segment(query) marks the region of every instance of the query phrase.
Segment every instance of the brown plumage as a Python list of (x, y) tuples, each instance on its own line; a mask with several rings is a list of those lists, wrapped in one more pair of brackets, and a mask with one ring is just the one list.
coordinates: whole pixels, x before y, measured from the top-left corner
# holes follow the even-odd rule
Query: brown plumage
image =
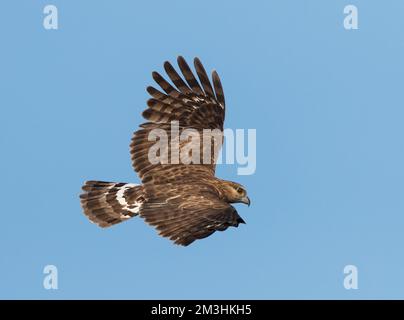
[[(238, 183), (222, 180), (215, 177), (215, 164), (218, 150), (223, 142), (222, 134), (225, 115), (225, 102), (223, 90), (218, 74), (213, 70), (212, 77), (212, 85), (200, 60), (195, 57), (194, 64), (199, 83), (186, 61), (180, 56), (177, 60), (183, 79), (169, 62), (164, 62), (164, 68), (173, 85), (168, 82), (157, 72), (152, 73), (153, 78), (164, 92), (151, 87), (146, 88), (152, 98), (147, 101), (148, 108), (143, 112), (143, 117), (149, 121), (141, 125), (139, 130), (135, 132), (130, 146), (132, 165), (142, 181), (142, 185), (89, 181), (83, 186), (84, 193), (80, 196), (84, 212), (90, 220), (102, 227), (107, 227), (138, 215), (158, 230), (160, 235), (168, 238), (178, 244), (186, 246), (198, 239), (204, 238), (216, 231), (222, 231), (231, 226), (235, 227), (244, 222), (231, 203), (239, 202), (250, 204), (249, 199), (244, 188)], [(184, 130), (193, 129), (202, 136), (204, 129), (216, 130), (219, 134), (211, 136), (210, 156), (209, 163), (203, 162), (204, 146), (200, 146), (199, 162), (187, 164), (174, 162), (171, 158), (171, 143), (162, 151), (168, 154), (169, 163), (151, 163), (149, 159), (149, 150), (156, 142), (148, 139), (150, 132), (155, 129), (163, 129), (168, 135), (169, 142), (172, 135), (171, 128), (172, 121), (177, 122), (180, 136)], [(179, 154), (186, 149), (187, 143), (179, 142)]]

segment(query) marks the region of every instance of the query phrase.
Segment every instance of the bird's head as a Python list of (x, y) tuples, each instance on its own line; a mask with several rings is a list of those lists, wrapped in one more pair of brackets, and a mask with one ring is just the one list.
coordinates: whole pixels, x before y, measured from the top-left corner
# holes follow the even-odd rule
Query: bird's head
[(245, 188), (241, 185), (237, 183), (229, 181), (224, 181), (222, 188), (223, 190), (224, 195), (226, 199), (229, 203), (243, 203), (248, 205), (249, 206), (250, 204), (250, 200), (248, 196), (247, 197), (247, 192)]

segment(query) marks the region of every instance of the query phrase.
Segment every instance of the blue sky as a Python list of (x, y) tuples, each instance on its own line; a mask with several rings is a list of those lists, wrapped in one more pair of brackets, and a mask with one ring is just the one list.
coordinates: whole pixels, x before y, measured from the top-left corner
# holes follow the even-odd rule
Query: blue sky
[[(237, 299), (319, 298), (326, 299), (404, 298), (404, 196), (403, 56), (404, 4), (401, 0), (380, 2), (360, 1), (152, 1), (9, 1), (0, 3), (0, 141), (1, 151), (0, 298), (76, 299), (91, 298), (136, 299), (222, 298)], [(83, 181), (91, 179), (130, 182), (140, 182), (131, 167), (129, 149), (131, 134), (143, 121), (140, 115), (148, 96), (144, 88), (152, 83), (151, 70), (161, 71), (164, 60), (174, 61), (179, 53), (189, 60), (198, 55), (208, 70), (216, 69), (222, 77), (227, 103), (226, 128), (257, 129), (257, 169), (254, 175), (238, 177), (236, 165), (221, 165), (216, 172), (220, 177), (240, 182), (247, 187), (252, 203), (251, 207), (236, 206), (247, 224), (212, 236), (185, 248), (176, 246), (159, 236), (140, 219), (134, 219), (106, 230), (91, 224), (82, 213), (78, 197)], [(55, 4), (59, 11), (59, 30), (45, 30), (42, 25), (43, 9), (46, 4)], [(343, 7), (349, 4), (357, 5), (359, 12), (359, 29), (348, 31), (343, 28)], [(57, 265), (59, 276), (59, 290), (45, 290), (42, 285), (44, 265)], [(343, 267), (350, 263), (358, 268), (358, 290), (345, 290)]]

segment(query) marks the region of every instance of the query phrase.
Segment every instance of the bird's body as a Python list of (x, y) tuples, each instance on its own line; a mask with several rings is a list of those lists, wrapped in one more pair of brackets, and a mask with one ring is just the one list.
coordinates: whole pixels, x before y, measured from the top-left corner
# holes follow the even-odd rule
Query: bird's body
[[(141, 125), (132, 138), (131, 149), (132, 165), (142, 181), (141, 185), (126, 183), (114, 183), (95, 181), (89, 181), (85, 183), (81, 197), (82, 208), (89, 219), (102, 227), (107, 227), (139, 215), (148, 223), (156, 227), (160, 235), (170, 238), (177, 244), (188, 245), (195, 240), (204, 238), (216, 231), (222, 231), (231, 226), (235, 227), (244, 222), (231, 203), (237, 202), (250, 203), (245, 190), (239, 183), (218, 179), (215, 175), (215, 167), (218, 151), (223, 141), (223, 127), (225, 112), (225, 100), (220, 80), (216, 72), (212, 72), (213, 88), (199, 58), (194, 60), (201, 87), (184, 59), (179, 56), (178, 63), (186, 82), (182, 79), (169, 62), (164, 63), (165, 70), (176, 88), (171, 85), (157, 72), (153, 72), (153, 77), (165, 93), (151, 87), (146, 88), (152, 97), (148, 102), (148, 108), (142, 114), (149, 121)], [(150, 138), (156, 132), (165, 132), (169, 143), (161, 145), (157, 154), (161, 158), (165, 157), (166, 162), (151, 161), (151, 152), (157, 141)], [(190, 131), (202, 138), (177, 139)], [(206, 135), (206, 130), (213, 130), (216, 134)], [(183, 161), (188, 155), (192, 158), (191, 162)], [(199, 143), (203, 140), (210, 143)], [(173, 123), (177, 126), (173, 130)]]

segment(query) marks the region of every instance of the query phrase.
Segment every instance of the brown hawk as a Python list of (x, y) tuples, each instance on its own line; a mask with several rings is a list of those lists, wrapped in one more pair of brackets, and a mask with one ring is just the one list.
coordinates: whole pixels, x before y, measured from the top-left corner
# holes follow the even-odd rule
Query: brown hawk
[[(202, 239), (217, 231), (222, 231), (231, 226), (236, 228), (241, 223), (245, 223), (231, 203), (241, 202), (249, 205), (250, 201), (244, 187), (237, 183), (223, 180), (215, 177), (215, 166), (218, 152), (212, 152), (208, 161), (201, 161), (207, 148), (211, 151), (211, 146), (202, 146), (197, 160), (186, 164), (173, 161), (155, 163), (150, 160), (150, 148), (157, 142), (149, 137), (152, 131), (157, 129), (166, 130), (169, 139), (173, 138), (172, 121), (178, 122), (178, 135), (191, 128), (202, 136), (205, 129), (217, 130), (222, 134), (225, 115), (225, 102), (223, 90), (217, 71), (212, 72), (213, 87), (203, 66), (198, 58), (194, 58), (194, 66), (200, 82), (198, 82), (186, 61), (180, 56), (177, 60), (183, 79), (169, 62), (164, 62), (164, 68), (175, 87), (167, 81), (157, 72), (152, 73), (153, 78), (162, 89), (164, 93), (150, 86), (146, 89), (152, 98), (147, 101), (148, 108), (143, 112), (143, 117), (149, 121), (141, 125), (139, 130), (135, 132), (130, 146), (132, 163), (143, 184), (102, 182), (98, 181), (87, 181), (82, 188), (84, 192), (80, 196), (85, 215), (93, 222), (102, 227), (108, 227), (138, 215), (158, 230), (160, 235), (168, 238), (178, 244), (186, 246), (198, 239)], [(176, 144), (167, 144), (166, 149), (160, 150), (160, 155), (165, 152), (169, 160), (173, 160), (172, 149), (175, 145), (179, 149), (178, 153), (189, 152), (189, 139)], [(208, 137), (220, 148), (223, 141), (223, 135)]]

